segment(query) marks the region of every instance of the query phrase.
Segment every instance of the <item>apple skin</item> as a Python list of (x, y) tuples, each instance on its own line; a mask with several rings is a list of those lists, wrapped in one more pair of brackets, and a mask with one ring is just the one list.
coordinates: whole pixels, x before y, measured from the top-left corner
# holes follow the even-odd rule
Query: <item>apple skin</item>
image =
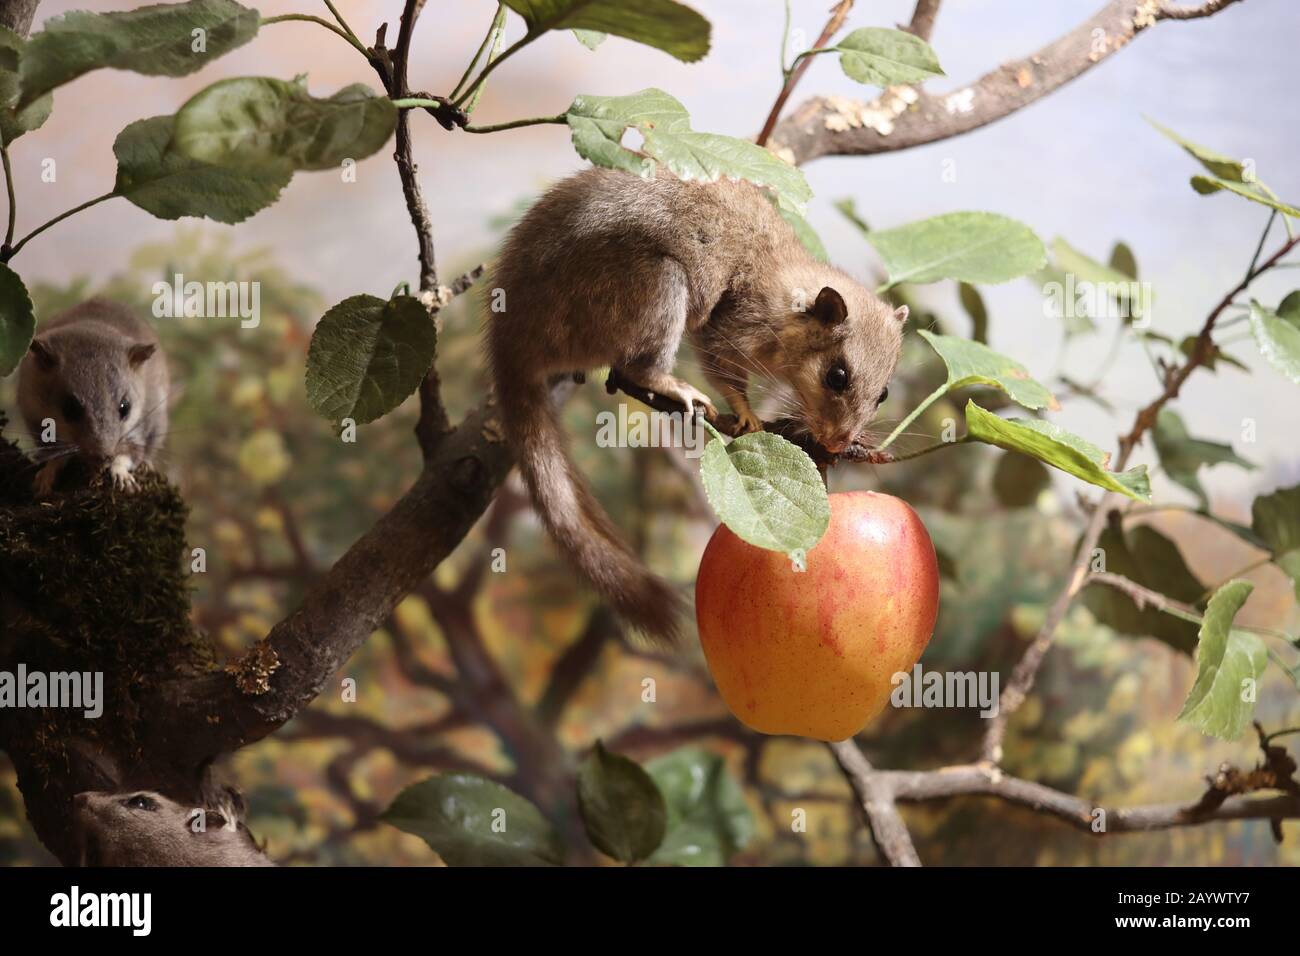
[(804, 572), (796, 572), (790, 556), (748, 544), (720, 524), (703, 554), (696, 584), (697, 623), (705, 657), (719, 693), (733, 714), (751, 729), (768, 734), (791, 734), (830, 742), (851, 738), (885, 707), (894, 688), (891, 679), (896, 672), (910, 672), (931, 639), (938, 609), (939, 577), (933, 542), (916, 512), (903, 500), (873, 491), (831, 494), (831, 520), (823, 539), (806, 555)]

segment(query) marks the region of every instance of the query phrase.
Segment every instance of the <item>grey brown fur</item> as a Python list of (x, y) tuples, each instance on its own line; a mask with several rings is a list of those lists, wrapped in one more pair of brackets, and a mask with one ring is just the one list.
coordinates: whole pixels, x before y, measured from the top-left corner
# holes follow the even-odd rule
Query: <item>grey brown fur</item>
[(240, 808), (233, 806), (203, 812), (203, 830), (195, 832), (197, 816), (194, 808), (187, 808), (155, 792), (139, 791), (126, 793), (82, 792), (74, 798), (75, 827), (83, 866), (150, 866), (155, 867), (202, 866), (276, 866), (256, 845), (251, 834), (238, 816)]
[[(672, 374), (681, 338), (691, 338), (708, 377), (748, 430), (762, 427), (747, 400), (748, 377), (755, 373), (788, 386), (798, 415), (822, 445), (835, 452), (864, 432), (898, 360), (906, 309), (895, 310), (846, 274), (811, 257), (759, 188), (743, 182), (689, 183), (662, 173), (648, 180), (612, 170), (590, 169), (557, 183), (525, 215), (508, 237), (498, 263), (496, 284), (505, 292), (505, 309), (488, 317), (487, 348), (505, 428), (541, 518), (561, 549), (628, 621), (653, 638), (674, 639), (682, 601), (667, 583), (654, 576), (626, 546), (569, 457), (557, 412), (547, 397), (551, 376), (608, 365), (647, 389), (713, 410), (708, 397)], [(825, 385), (828, 369), (837, 362), (847, 367), (849, 387), (837, 392)]]
[[(38, 494), (48, 494), (69, 457), (76, 454), (96, 466), (107, 465), (117, 486), (134, 487), (133, 469), (139, 464), (152, 464), (167, 435), (169, 375), (156, 333), (145, 321), (121, 305), (95, 298), (68, 310), (43, 325), (20, 366), (18, 385), (19, 409), (44, 461), (36, 482)], [(43, 441), (49, 419), (54, 423), (54, 442)]]

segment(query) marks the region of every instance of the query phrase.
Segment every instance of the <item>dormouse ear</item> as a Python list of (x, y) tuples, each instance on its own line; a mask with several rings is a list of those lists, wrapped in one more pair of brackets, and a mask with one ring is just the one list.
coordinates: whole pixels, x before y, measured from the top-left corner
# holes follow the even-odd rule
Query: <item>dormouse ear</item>
[(906, 322), (909, 316), (909, 307), (906, 305), (901, 305), (894, 312), (894, 318), (898, 321), (900, 325)]
[(134, 368), (138, 367), (155, 353), (156, 349), (156, 344), (152, 343), (138, 343), (131, 346), (128, 352), (130, 365)]
[(847, 307), (841, 295), (832, 287), (823, 287), (808, 312), (825, 324), (832, 325), (843, 321), (847, 316)]
[(58, 366), (58, 357), (48, 344), (38, 338), (34, 338), (30, 344), (29, 349), (39, 367), (47, 372)]

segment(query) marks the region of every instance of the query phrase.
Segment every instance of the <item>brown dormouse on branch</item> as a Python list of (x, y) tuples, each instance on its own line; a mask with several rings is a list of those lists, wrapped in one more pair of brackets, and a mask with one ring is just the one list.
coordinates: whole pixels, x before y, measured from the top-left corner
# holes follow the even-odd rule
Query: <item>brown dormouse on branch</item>
[(682, 601), (668, 585), (650, 573), (624, 543), (568, 455), (558, 415), (547, 398), (552, 377), (607, 364), (624, 380), (717, 417), (711, 399), (672, 374), (680, 341), (688, 335), (700, 357), (706, 378), (727, 400), (744, 432), (763, 427), (747, 398), (751, 374), (789, 388), (792, 414), (805, 432), (833, 454), (847, 448), (868, 428), (899, 358), (906, 308), (895, 309), (843, 272), (813, 259), (759, 188), (742, 182), (690, 183), (662, 172), (648, 179), (613, 170), (591, 169), (556, 184), (522, 219), (505, 243), (497, 273), (505, 308), (490, 315), (487, 328), (488, 353), (505, 430), (543, 522), (564, 553), (627, 620), (650, 637), (670, 642), (676, 635)]
[(39, 495), (49, 495), (64, 465), (77, 456), (93, 466), (107, 465), (115, 486), (131, 490), (137, 485), (133, 472), (137, 464), (152, 465), (168, 433), (169, 372), (156, 332), (129, 309), (102, 299), (93, 299), (68, 310), (45, 323), (22, 362), (19, 373), (18, 404), (43, 462), (34, 484)]

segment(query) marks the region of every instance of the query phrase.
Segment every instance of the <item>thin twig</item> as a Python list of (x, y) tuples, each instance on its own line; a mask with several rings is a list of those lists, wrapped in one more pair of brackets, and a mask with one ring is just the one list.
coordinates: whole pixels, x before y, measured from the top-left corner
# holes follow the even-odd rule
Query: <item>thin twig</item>
[(113, 191), (86, 201), (60, 214), (38, 227), (14, 244), (0, 259), (6, 262), (13, 258), (26, 244), (34, 238), (60, 222), (82, 211), (100, 203), (116, 197), (117, 193)]
[[(794, 89), (811, 64), (813, 58), (805, 57), (797, 63), (787, 77), (770, 111), (756, 142), (760, 146), (766, 145), (775, 127), (781, 112)], [(854, 0), (841, 0), (830, 10), (830, 17), (813, 48), (818, 49), (824, 47), (840, 29), (852, 7)]]
[(8, 251), (12, 245), (15, 233), (16, 221), (16, 199), (10, 157), (7, 146), (0, 146), (0, 159), (2, 159), (8, 198), (8, 221), (6, 235), (3, 248)]
[(370, 55), (365, 46), (355, 37), (336, 25), (320, 17), (307, 14), (284, 14), (266, 18), (260, 22), (264, 25), (283, 22), (309, 22), (324, 27), (339, 36), (355, 48), (368, 59)]

